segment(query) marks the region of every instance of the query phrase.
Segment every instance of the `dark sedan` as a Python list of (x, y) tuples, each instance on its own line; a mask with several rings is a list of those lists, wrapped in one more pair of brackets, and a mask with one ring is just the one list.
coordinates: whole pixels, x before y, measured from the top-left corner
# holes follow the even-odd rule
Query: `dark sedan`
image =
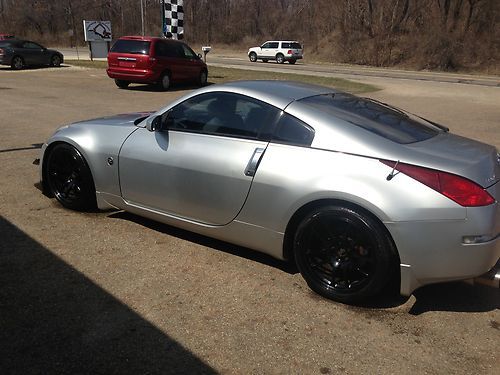
[(10, 65), (14, 69), (18, 70), (28, 66), (38, 66), (45, 65), (59, 67), (63, 61), (63, 56), (59, 51), (48, 49), (37, 43), (26, 40), (11, 39), (0, 41), (0, 65)]

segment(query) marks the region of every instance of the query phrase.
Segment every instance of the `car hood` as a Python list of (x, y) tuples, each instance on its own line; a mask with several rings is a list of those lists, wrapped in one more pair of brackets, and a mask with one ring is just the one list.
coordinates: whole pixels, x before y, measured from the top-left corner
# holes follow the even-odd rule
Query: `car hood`
[(134, 126), (141, 122), (137, 120), (145, 119), (150, 115), (155, 112), (134, 112), (136, 113), (119, 114), (110, 116), (75, 122), (68, 126), (90, 126), (94, 125), (99, 126)]

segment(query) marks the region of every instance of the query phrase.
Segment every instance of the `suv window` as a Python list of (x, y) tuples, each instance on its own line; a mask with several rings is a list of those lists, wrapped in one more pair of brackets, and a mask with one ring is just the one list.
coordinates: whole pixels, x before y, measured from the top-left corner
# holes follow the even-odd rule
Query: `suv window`
[(314, 136), (314, 129), (305, 123), (298, 119), (284, 112), (280, 119), (275, 132), (273, 136), (272, 140), (279, 143), (284, 143), (288, 144), (306, 146), (310, 146), (313, 140)]
[(217, 92), (202, 94), (191, 98), (178, 105), (164, 115), (162, 128), (207, 134), (214, 134), (256, 139), (269, 138), (271, 129), (280, 111), (274, 107), (252, 98), (237, 94)]
[(290, 48), (295, 49), (302, 49), (302, 47), (300, 43), (294, 42), (292, 43), (290, 43)]
[(402, 144), (405, 144), (422, 141), (437, 135), (440, 131), (436, 127), (422, 119), (415, 117), (411, 117), (405, 113), (388, 105), (366, 98), (362, 98), (344, 93), (328, 94), (309, 97), (299, 101), (310, 106), (315, 109), (339, 118), (392, 141)]
[(282, 42), (281, 44), (281, 48), (284, 49), (291, 48), (291, 43), (287, 42)]
[(137, 54), (148, 55), (150, 48), (150, 42), (148, 41), (133, 40), (123, 39), (118, 39), (114, 44), (110, 51), (112, 52), (119, 53)]
[(275, 49), (279, 47), (279, 43), (277, 42), (271, 42), (270, 41), (269, 46), (268, 48), (272, 48)]

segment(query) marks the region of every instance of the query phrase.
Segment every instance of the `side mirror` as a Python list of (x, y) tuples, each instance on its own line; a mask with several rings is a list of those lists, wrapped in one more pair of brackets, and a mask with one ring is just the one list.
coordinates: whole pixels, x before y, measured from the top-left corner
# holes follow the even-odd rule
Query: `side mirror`
[(154, 116), (156, 117), (151, 117), (146, 120), (146, 129), (151, 132), (161, 130), (161, 116)]
[(197, 55), (199, 59), (202, 59), (202, 56), (199, 52)]

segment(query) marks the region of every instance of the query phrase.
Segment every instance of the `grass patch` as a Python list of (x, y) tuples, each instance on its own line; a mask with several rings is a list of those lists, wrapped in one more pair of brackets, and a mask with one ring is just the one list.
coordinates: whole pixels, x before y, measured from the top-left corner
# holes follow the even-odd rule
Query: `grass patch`
[[(284, 73), (268, 71), (246, 70), (242, 69), (228, 68), (209, 66), (209, 82), (214, 83), (222, 83), (230, 81), (247, 80), (289, 80), (325, 86), (334, 88), (343, 91), (356, 94), (377, 91), (380, 89), (375, 86), (356, 82), (340, 78), (315, 76), (291, 73)], [(79, 66), (89, 68), (103, 69), (107, 67), (107, 61), (75, 60), (67, 60), (66, 63), (70, 65)]]

